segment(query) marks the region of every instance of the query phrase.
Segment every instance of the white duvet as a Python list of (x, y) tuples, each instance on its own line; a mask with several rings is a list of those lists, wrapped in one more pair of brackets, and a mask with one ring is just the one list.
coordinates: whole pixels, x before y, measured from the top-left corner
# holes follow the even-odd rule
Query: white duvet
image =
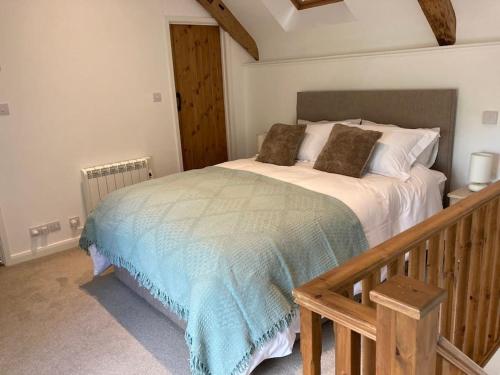
[[(319, 171), (312, 168), (313, 163), (307, 162), (298, 162), (294, 167), (285, 167), (257, 162), (253, 158), (227, 162), (219, 165), (221, 167), (249, 171), (301, 186), (305, 188), (337, 198), (346, 204), (358, 217), (362, 225), (370, 246), (373, 247), (433, 215), (442, 209), (442, 195), (444, 183), (446, 179), (442, 173), (431, 170), (419, 164), (412, 167), (409, 180), (403, 182), (399, 179), (372, 174), (368, 174), (359, 179)], [(282, 357), (291, 354), (296, 335), (299, 331), (299, 320), (297, 316), (289, 328), (279, 334), (254, 355), (247, 373), (248, 374), (263, 361), (270, 358)], [(90, 251), (94, 264), (94, 273), (98, 275), (111, 264), (100, 255), (95, 246), (91, 246)]]
[(405, 182), (395, 178), (372, 174), (368, 174), (360, 179), (324, 172), (313, 169), (313, 163), (307, 162), (298, 162), (292, 167), (285, 167), (258, 162), (253, 159), (242, 159), (218, 165), (227, 168), (249, 171), (301, 186), (305, 188), (337, 198), (349, 206), (358, 217), (362, 225), (370, 246), (373, 247), (399, 233), (426, 219), (442, 209), (442, 185), (446, 180), (445, 176), (441, 173), (417, 164), (411, 170), (411, 178)]

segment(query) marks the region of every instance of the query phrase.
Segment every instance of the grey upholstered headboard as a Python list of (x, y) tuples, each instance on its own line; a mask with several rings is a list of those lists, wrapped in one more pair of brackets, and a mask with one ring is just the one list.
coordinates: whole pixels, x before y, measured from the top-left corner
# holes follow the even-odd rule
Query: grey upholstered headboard
[(446, 192), (448, 192), (451, 178), (455, 122), (458, 91), (454, 89), (425, 89), (423, 90), (381, 90), (359, 91), (321, 91), (299, 92), (297, 99), (297, 118), (310, 121), (333, 120), (360, 118), (380, 123), (392, 124), (407, 128), (441, 128), (441, 134), (438, 158), (433, 168), (442, 172), (448, 177)]

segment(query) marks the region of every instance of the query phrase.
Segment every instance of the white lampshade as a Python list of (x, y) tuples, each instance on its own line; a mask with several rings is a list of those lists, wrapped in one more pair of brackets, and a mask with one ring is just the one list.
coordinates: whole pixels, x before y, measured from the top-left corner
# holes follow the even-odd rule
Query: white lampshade
[(469, 181), (470, 182), (469, 189), (473, 191), (477, 191), (487, 186), (492, 180), (492, 171), (494, 158), (493, 154), (484, 152), (472, 153), (470, 160)]
[(261, 149), (263, 143), (267, 134), (268, 133), (261, 133), (263, 134), (259, 134), (257, 138), (257, 152), (259, 153)]

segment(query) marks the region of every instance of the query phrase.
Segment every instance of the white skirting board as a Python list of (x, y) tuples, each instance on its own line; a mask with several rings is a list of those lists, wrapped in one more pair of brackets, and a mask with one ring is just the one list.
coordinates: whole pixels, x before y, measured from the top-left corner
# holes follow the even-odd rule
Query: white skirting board
[(6, 265), (10, 266), (31, 260), (74, 248), (78, 246), (80, 237), (71, 238), (42, 247), (38, 248), (35, 250), (27, 250), (19, 253), (11, 254), (6, 261)]

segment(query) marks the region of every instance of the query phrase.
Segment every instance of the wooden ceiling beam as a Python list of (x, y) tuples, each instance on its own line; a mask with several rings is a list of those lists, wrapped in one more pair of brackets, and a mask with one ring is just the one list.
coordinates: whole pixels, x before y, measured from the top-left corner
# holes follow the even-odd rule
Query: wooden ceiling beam
[(440, 46), (456, 44), (456, 16), (451, 0), (418, 0), (421, 7), (431, 27)]
[(256, 60), (259, 60), (259, 53), (257, 45), (253, 38), (230, 11), (221, 0), (197, 0), (211, 15), (212, 17), (216, 19), (220, 26)]

